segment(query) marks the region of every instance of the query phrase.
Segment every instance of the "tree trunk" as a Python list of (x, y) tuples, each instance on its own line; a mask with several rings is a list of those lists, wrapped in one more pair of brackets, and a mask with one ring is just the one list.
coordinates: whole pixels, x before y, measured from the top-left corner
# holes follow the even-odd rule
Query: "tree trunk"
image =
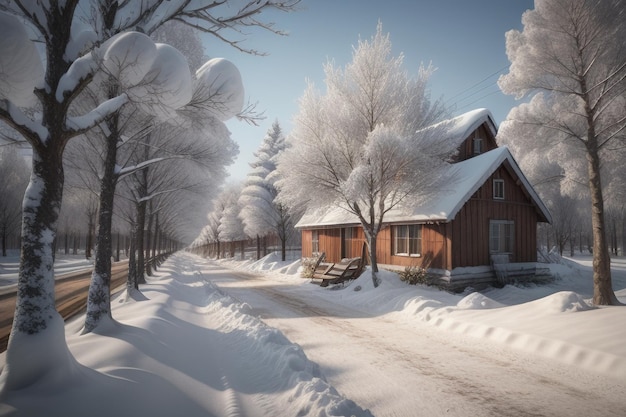
[(617, 233), (617, 222), (616, 218), (612, 218), (612, 241), (613, 253), (616, 257), (618, 254)]
[(287, 223), (284, 219), (284, 216), (283, 219), (280, 224), (278, 228), (278, 237), (280, 241), (281, 245), (281, 261), (285, 262), (286, 258), (286, 254), (287, 232)]
[(119, 230), (116, 234), (116, 250), (115, 261), (118, 262), (120, 261), (120, 235)]
[[(23, 205), (21, 256), (18, 278), (15, 313), (6, 355), (5, 380), (5, 390), (15, 390), (33, 382), (33, 378), (46, 374), (54, 367), (66, 365), (57, 362), (63, 358), (67, 361), (71, 357), (65, 341), (63, 320), (56, 310), (55, 303), (54, 259), (53, 246), (62, 198), (64, 179), (61, 151), (53, 147), (53, 142), (43, 155), (33, 148), (31, 180), (24, 196)], [(45, 332), (51, 336), (44, 339), (49, 344), (44, 349), (34, 345), (36, 339), (30, 338)]]
[(131, 227), (131, 235), (129, 241), (128, 261), (129, 269), (128, 267), (127, 286), (127, 293), (129, 294), (138, 289), (137, 276), (136, 248), (136, 238), (135, 240), (136, 227), (134, 221)]
[(145, 284), (145, 249), (144, 238), (146, 214), (146, 201), (141, 201), (136, 204), (136, 224), (135, 241), (137, 258), (136, 259), (136, 275), (135, 279), (138, 284)]
[(152, 248), (152, 256), (156, 256), (156, 255), (160, 254), (159, 245), (158, 243), (160, 238), (160, 228), (158, 211), (155, 215), (155, 222), (153, 239)]
[(626, 256), (626, 220), (624, 211), (622, 208), (621, 217), (621, 230), (622, 250), (622, 256)]
[(380, 283), (377, 274), (379, 271), (378, 269), (376, 252), (377, 248), (377, 236), (369, 227), (363, 226), (363, 229), (365, 234), (368, 251), (368, 255), (370, 259), (371, 268), (373, 285), (377, 288)]
[(73, 237), (73, 241), (72, 254), (75, 255), (77, 254), (79, 245), (80, 245), (80, 234), (76, 232), (74, 232), (72, 236)]
[(86, 239), (85, 254), (85, 258), (89, 260), (92, 256), (91, 251), (93, 247), (93, 236), (94, 222), (93, 218), (94, 214), (89, 207), (87, 214), (88, 218), (88, 223)]
[(286, 239), (281, 239), (281, 259), (283, 262), (286, 261)]
[(6, 248), (7, 244), (7, 236), (6, 227), (3, 227), (2, 230), (2, 256), (5, 257), (7, 256)]
[(582, 225), (579, 232), (579, 251), (582, 255), (583, 251), (583, 240)]
[[(100, 195), (98, 220), (97, 243), (95, 251), (95, 261), (88, 294), (86, 319), (83, 332), (87, 333), (93, 331), (105, 316), (111, 319), (110, 294), (112, 246), (112, 225), (115, 191), (118, 178), (115, 172), (117, 155), (118, 137), (114, 130), (107, 139), (107, 147), (100, 187)], [(114, 128), (118, 123), (109, 122), (109, 127)]]
[(149, 207), (150, 211), (147, 217), (148, 218), (146, 231), (145, 236), (146, 234), (145, 248), (146, 258), (147, 262), (145, 268), (145, 272), (147, 276), (152, 276), (152, 265), (150, 261), (154, 254), (151, 249), (152, 249), (152, 225), (153, 221), (152, 206), (152, 200), (150, 200)]
[(612, 286), (609, 249), (607, 242), (604, 206), (600, 172), (600, 160), (595, 136), (589, 136), (587, 151), (589, 186), (591, 196), (592, 212), (593, 248), (593, 278), (594, 288), (593, 303), (597, 305), (613, 305), (620, 304), (613, 291)]
[(267, 256), (268, 245), (267, 242), (267, 235), (266, 235), (264, 236), (263, 237), (263, 257)]

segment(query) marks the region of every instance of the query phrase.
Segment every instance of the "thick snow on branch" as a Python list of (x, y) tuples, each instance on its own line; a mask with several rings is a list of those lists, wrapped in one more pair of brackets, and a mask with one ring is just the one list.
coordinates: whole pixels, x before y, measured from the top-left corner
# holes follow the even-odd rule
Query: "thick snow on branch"
[(67, 124), (67, 128), (77, 131), (81, 131), (86, 130), (102, 122), (107, 117), (119, 109), (128, 102), (128, 98), (125, 93), (121, 95), (108, 100), (102, 103), (96, 108), (85, 115), (73, 117), (68, 117)]
[(134, 86), (140, 83), (151, 69), (157, 56), (157, 48), (154, 42), (146, 35), (138, 32), (130, 32), (119, 35), (110, 45), (104, 54), (103, 66), (109, 74), (116, 78), (123, 88), (128, 88)]
[(56, 100), (60, 103), (63, 101), (65, 94), (73, 91), (82, 81), (91, 76), (97, 71), (98, 67), (97, 61), (92, 53), (88, 53), (74, 61), (66, 73), (61, 78), (56, 93)]
[(128, 91), (130, 99), (144, 109), (149, 114), (153, 114), (162, 119), (172, 118), (175, 110), (187, 104), (191, 101), (193, 90), (192, 78), (186, 58), (176, 49), (169, 45), (156, 43), (156, 55), (150, 69), (140, 84)]
[(30, 39), (22, 23), (14, 16), (0, 12), (0, 98), (6, 98), (19, 107), (30, 107), (35, 105), (37, 99), (34, 93), (34, 88), (43, 86), (44, 74), (43, 64), (34, 44)]
[(128, 175), (145, 168), (151, 165), (161, 162), (169, 158), (157, 157), (137, 164), (132, 166), (123, 167), (117, 166), (116, 170), (116, 174), (121, 177)]
[(215, 58), (206, 62), (196, 73), (196, 79), (194, 97), (194, 102), (205, 109), (219, 120), (224, 121), (233, 117), (241, 112), (244, 102), (244, 89), (242, 79), (238, 68), (231, 62), (222, 58)]

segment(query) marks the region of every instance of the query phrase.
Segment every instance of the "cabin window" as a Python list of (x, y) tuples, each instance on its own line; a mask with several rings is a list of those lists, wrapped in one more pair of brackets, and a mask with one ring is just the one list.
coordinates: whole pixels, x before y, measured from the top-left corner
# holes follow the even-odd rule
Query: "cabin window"
[(421, 256), (422, 230), (421, 225), (398, 225), (393, 228), (394, 255), (405, 256)]
[(482, 138), (474, 138), (473, 141), (473, 153), (474, 155), (478, 155), (482, 153), (483, 151), (483, 142)]
[(514, 221), (504, 220), (491, 220), (489, 225), (490, 229), (489, 233), (490, 239), (490, 253), (513, 253), (514, 233)]
[(349, 227), (342, 229), (342, 241), (341, 254), (342, 258), (352, 257), (353, 249), (353, 243), (356, 236), (356, 228)]
[(312, 253), (318, 253), (320, 252), (319, 247), (319, 231), (317, 230), (312, 230), (312, 235), (311, 239), (312, 245)]
[(501, 200), (505, 198), (504, 185), (504, 180), (500, 179), (494, 179), (493, 182), (493, 198), (495, 199), (499, 199)]

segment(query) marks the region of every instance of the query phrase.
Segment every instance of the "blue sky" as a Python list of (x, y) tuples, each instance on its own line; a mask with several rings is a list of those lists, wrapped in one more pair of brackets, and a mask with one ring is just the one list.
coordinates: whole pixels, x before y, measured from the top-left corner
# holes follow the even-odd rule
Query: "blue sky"
[(240, 145), (240, 154), (235, 164), (229, 168), (232, 181), (243, 180), (249, 171), (248, 164), (274, 120), (278, 120), (287, 135), (292, 128), (291, 121), (298, 109), (298, 100), (305, 90), (307, 79), (313, 81), (319, 89), (325, 89), (323, 65), (330, 60), (342, 67), (351, 61), (353, 48), (360, 38), (369, 40), (375, 32), (378, 20), (382, 22), (384, 32), (389, 33), (395, 57), (401, 53), (405, 55), (405, 69), (411, 74), (417, 74), (420, 63), (432, 63), (437, 69), (431, 80), (431, 97), (442, 97), (447, 105), (455, 105), (454, 115), (481, 107), (489, 108), (498, 124), (504, 120), (510, 109), (517, 104), (513, 97), (502, 95), (496, 84), (498, 74), (507, 71), (509, 62), (505, 52), (505, 32), (511, 29), (522, 30), (521, 17), (523, 12), (533, 7), (533, 0), (388, 0), (384, 1), (354, 0), (303, 0), (297, 12), (289, 13), (272, 12), (268, 15), (277, 27), (288, 32), (288, 36), (280, 36), (257, 30), (250, 30), (243, 46), (265, 52), (266, 56), (247, 55), (212, 38), (205, 38), (206, 54), (211, 57), (224, 57), (235, 63), (241, 72), (248, 100), (258, 103), (257, 109), (263, 111), (266, 118), (257, 128), (242, 122), (232, 121), (227, 122), (233, 138)]

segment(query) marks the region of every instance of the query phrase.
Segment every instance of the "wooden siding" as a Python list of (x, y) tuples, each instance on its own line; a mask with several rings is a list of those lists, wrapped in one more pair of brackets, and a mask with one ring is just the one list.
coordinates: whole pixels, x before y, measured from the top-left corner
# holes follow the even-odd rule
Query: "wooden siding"
[(484, 122), (479, 128), (472, 132), (464, 141), (459, 148), (459, 152), (453, 162), (459, 162), (476, 156), (474, 153), (474, 146), (473, 142), (475, 138), (481, 138), (483, 141), (481, 153), (485, 153), (498, 147), (496, 141), (491, 131)]
[(442, 223), (437, 224), (422, 224), (422, 246), (420, 256), (401, 256), (393, 255), (393, 227), (390, 225), (384, 228), (379, 234), (377, 241), (377, 257), (378, 263), (402, 266), (415, 266), (435, 268), (446, 268), (446, 258), (448, 242), (446, 235), (447, 225)]
[[(393, 255), (392, 225), (386, 225), (379, 234), (377, 241), (377, 263), (403, 266), (419, 266), (451, 270), (458, 267), (490, 265), (489, 240), (489, 220), (509, 220), (515, 222), (513, 255), (510, 262), (536, 262), (536, 234), (539, 215), (530, 198), (520, 185), (506, 162), (496, 171), (470, 199), (459, 212), (454, 220), (448, 223), (422, 224), (422, 252), (420, 257), (400, 256)], [(342, 257), (342, 227), (318, 229), (320, 250), (326, 251), (326, 259), (330, 262), (338, 262)], [(355, 257), (360, 256), (364, 233), (360, 226), (353, 229), (353, 238), (349, 253), (344, 252), (345, 257)], [(504, 181), (505, 200), (494, 200), (493, 195), (493, 179), (500, 179)], [(311, 230), (302, 230), (302, 256), (311, 256)]]
[[(515, 222), (513, 255), (510, 262), (536, 262), (536, 235), (538, 216), (536, 209), (529, 197), (517, 183), (517, 179), (512, 176), (510, 170), (503, 164), (471, 198), (464, 206), (451, 223), (452, 257), (452, 267), (490, 265), (489, 242), (489, 220), (511, 220)], [(494, 200), (493, 195), (493, 179), (504, 179), (505, 195), (505, 200)]]
[[(344, 257), (348, 258), (361, 256), (362, 250), (362, 245), (364, 241), (364, 234), (361, 226), (352, 228), (353, 232), (353, 236), (347, 246), (349, 250), (343, 247), (342, 228), (330, 228), (318, 229), (319, 243), (320, 251), (326, 252), (326, 262), (338, 262)], [(308, 257), (312, 256), (312, 229), (302, 230), (302, 257)]]
[(312, 255), (312, 230), (308, 229), (310, 230), (302, 230), (301, 233), (301, 238), (302, 244), (301, 251), (302, 257), (311, 257)]

